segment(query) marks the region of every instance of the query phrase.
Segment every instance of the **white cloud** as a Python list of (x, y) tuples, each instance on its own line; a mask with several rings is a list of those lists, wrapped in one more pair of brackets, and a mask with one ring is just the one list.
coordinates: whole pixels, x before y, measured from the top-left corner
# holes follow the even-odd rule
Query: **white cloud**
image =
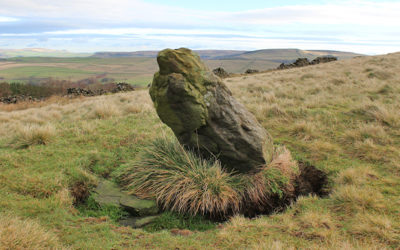
[(396, 26), (400, 26), (400, 2), (380, 2), (358, 1), (340, 1), (328, 4), (320, 5), (300, 5), (279, 7), (240, 12), (232, 14), (227, 14), (226, 18), (240, 22), (263, 25), (274, 24), (290, 24), (295, 23), (299, 24), (330, 25), (375, 25)]
[(8, 17), (4, 16), (0, 16), (0, 22), (14, 22), (19, 20), (16, 18)]
[(28, 17), (53, 18), (57, 19), (74, 20), (78, 21), (83, 20), (100, 23), (102, 22), (119, 23), (122, 25), (126, 22), (134, 22), (141, 21), (149, 23), (162, 22), (181, 22), (189, 20), (199, 20), (203, 18), (203, 13), (195, 11), (188, 11), (184, 9), (170, 7), (147, 3), (143, 1), (137, 0), (70, 0), (66, 1), (50, 0), (1, 0), (0, 7), (0, 14), (21, 17)]
[[(258, 10), (233, 12), (198, 11), (147, 3), (142, 0), (71, 0), (67, 1), (49, 0), (0, 0), (0, 22), (10, 22), (19, 19), (39, 20), (49, 25), (61, 24), (59, 31), (41, 32), (33, 30), (10, 34), (0, 31), (0, 37), (14, 37), (50, 36), (49, 41), (67, 41), (67, 36), (79, 37), (90, 36), (113, 36), (109, 39), (121, 41), (125, 49), (135, 50), (139, 48), (158, 49), (163, 46), (175, 47), (188, 46), (199, 48), (251, 49), (276, 48), (331, 49), (353, 51), (364, 53), (383, 53), (399, 50), (400, 38), (400, 2), (364, 1), (360, 0), (342, 1), (332, 1), (327, 4), (297, 5), (262, 9)], [(107, 38), (86, 38), (89, 47), (95, 50), (101, 46), (105, 48), (112, 43), (106, 39)], [(135, 36), (135, 45), (128, 46), (133, 36)], [(116, 50), (121, 48), (109, 47)]]

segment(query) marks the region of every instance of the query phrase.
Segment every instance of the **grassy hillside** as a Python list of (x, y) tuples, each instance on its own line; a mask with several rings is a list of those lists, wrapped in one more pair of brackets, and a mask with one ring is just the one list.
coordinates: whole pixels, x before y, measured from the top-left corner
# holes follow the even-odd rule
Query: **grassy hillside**
[(147, 85), (151, 80), (154, 73), (157, 69), (157, 65), (154, 58), (93, 58), (89, 57), (61, 58), (37, 57), (23, 57), (19, 58), (14, 58), (0, 61), (0, 80), (10, 81), (26, 81), (32, 78), (43, 79), (50, 77), (63, 80), (79, 80), (94, 77), (101, 81), (102, 79), (127, 82), (142, 85)]
[[(141, 51), (137, 52), (101, 52), (97, 53), (92, 57), (66, 57), (62, 58), (52, 57), (22, 57), (3, 59), (0, 63), (0, 81), (20, 81), (25, 82), (35, 80), (44, 80), (50, 78), (75, 81), (90, 78), (95, 78), (99, 81), (121, 81), (141, 85), (146, 85), (151, 82), (154, 73), (157, 69), (156, 56), (158, 51)], [(337, 56), (341, 59), (347, 59), (358, 55), (353, 53), (330, 51), (305, 51), (294, 49), (280, 49), (278, 50), (262, 50), (249, 52), (225, 50), (200, 50), (196, 51), (205, 61), (208, 66), (212, 69), (220, 67), (232, 73), (243, 73), (248, 69), (253, 69), (264, 70), (276, 68), (280, 63), (293, 61), (299, 57), (307, 57), (312, 60), (318, 56), (327, 55)]]
[(311, 60), (319, 56), (334, 56), (339, 58), (337, 59), (348, 59), (356, 56), (360, 56), (360, 54), (353, 53), (349, 52), (331, 51), (325, 50), (311, 50), (287, 49), (267, 49), (261, 50), (251, 51), (232, 56), (218, 57), (214, 59), (227, 59), (231, 60), (235, 59), (250, 60), (267, 60), (278, 63), (287, 62), (294, 60), (298, 58), (307, 58)]
[[(92, 55), (92, 57), (105, 58), (110, 58), (131, 57), (149, 57), (156, 58), (159, 51), (136, 51), (132, 52), (97, 52)], [(218, 57), (227, 56), (231, 56), (241, 54), (247, 51), (233, 50), (193, 50), (203, 59), (214, 59)]]
[(381, 56), (365, 57), (306, 67), (225, 79), (234, 96), (246, 106), (272, 135), (276, 144), (284, 144), (298, 160), (307, 162), (328, 173), (331, 191), (326, 197), (302, 196), (284, 212), (250, 219), (237, 216), (211, 230), (180, 235), (168, 230), (153, 232), (119, 226), (108, 213), (87, 214), (72, 204), (76, 195), (95, 186), (99, 177), (112, 178), (126, 163), (136, 159), (138, 153), (154, 139), (172, 133), (157, 117), (146, 90), (128, 93), (80, 99), (51, 99), (27, 110), (25, 104), (0, 106), (0, 202), (0, 249), (9, 247), (39, 249), (47, 247), (81, 249), (165, 248), (216, 249), (294, 249), (298, 248), (319, 249), (392, 249), (400, 246), (400, 113), (400, 53)]

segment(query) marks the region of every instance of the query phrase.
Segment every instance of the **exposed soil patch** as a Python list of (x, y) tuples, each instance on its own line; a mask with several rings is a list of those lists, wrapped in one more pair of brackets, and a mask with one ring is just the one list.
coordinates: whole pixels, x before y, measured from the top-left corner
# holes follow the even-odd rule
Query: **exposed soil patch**
[(74, 199), (74, 205), (76, 205), (84, 203), (89, 196), (89, 188), (87, 184), (83, 182), (78, 182), (76, 183), (70, 187), (70, 192), (72, 196)]
[(300, 175), (296, 183), (296, 196), (311, 194), (314, 194), (320, 196), (328, 195), (328, 191), (326, 186), (328, 179), (326, 173), (320, 170), (313, 166), (307, 164), (303, 162), (299, 162)]
[(247, 217), (251, 218), (260, 215), (265, 215), (270, 214), (274, 212), (280, 212), (284, 211), (287, 206), (292, 202), (296, 200), (298, 196), (302, 196), (312, 194), (319, 196), (323, 196), (328, 194), (328, 186), (327, 188), (328, 181), (327, 174), (313, 166), (308, 164), (304, 162), (298, 162), (300, 173), (294, 182), (294, 186), (292, 190), (288, 190), (282, 195), (273, 195), (269, 197), (261, 204), (252, 204), (251, 206), (244, 208), (242, 213)]

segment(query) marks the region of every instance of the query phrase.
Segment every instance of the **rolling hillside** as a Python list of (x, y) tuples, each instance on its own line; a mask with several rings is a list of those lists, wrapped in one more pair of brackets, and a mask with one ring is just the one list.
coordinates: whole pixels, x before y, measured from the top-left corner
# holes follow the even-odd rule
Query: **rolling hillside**
[[(101, 178), (112, 179), (129, 164), (156, 138), (172, 135), (172, 131), (162, 124), (155, 112), (147, 90), (119, 94), (77, 99), (55, 98), (39, 104), (0, 105), (0, 248), (63, 249), (278, 249), (397, 249), (400, 244), (400, 101), (400, 52), (372, 57), (362, 57), (306, 67), (241, 76), (224, 80), (236, 98), (246, 106), (273, 137), (275, 144), (287, 147), (298, 161), (305, 162), (327, 173), (329, 182), (329, 194), (323, 197), (309, 195), (300, 197), (283, 212), (251, 218), (236, 216), (223, 223), (216, 223), (208, 230), (187, 229), (188, 225), (176, 223), (175, 217), (169, 217), (159, 225), (163, 230), (134, 229), (119, 225), (115, 218), (120, 215), (114, 210), (78, 206), (75, 201), (83, 193), (91, 191)], [(183, 233), (175, 228), (186, 229)]]
[[(101, 82), (120, 81), (141, 85), (146, 85), (151, 82), (152, 77), (157, 68), (157, 64), (155, 58), (158, 51), (120, 52), (99, 52), (90, 57), (66, 57), (62, 58), (63, 54), (56, 54), (65, 52), (34, 49), (26, 51), (18, 51), (26, 55), (34, 56), (32, 53), (41, 53), (39, 57), (19, 57), (4, 59), (0, 60), (0, 81), (8, 81), (37, 82), (51, 78), (76, 81), (90, 78), (94, 78)], [(265, 70), (276, 68), (280, 63), (293, 61), (300, 57), (306, 57), (313, 60), (316, 56), (330, 55), (337, 56), (341, 59), (347, 59), (358, 55), (353, 53), (332, 51), (305, 51), (294, 49), (285, 49), (283, 50), (263, 50), (247, 52), (242, 51), (222, 50), (202, 50), (196, 51), (205, 61), (208, 66), (212, 69), (220, 67), (232, 73), (242, 73), (249, 69)], [(57, 53), (51, 55), (60, 57), (48, 57), (52, 53)], [(75, 54), (67, 54), (71, 56)]]

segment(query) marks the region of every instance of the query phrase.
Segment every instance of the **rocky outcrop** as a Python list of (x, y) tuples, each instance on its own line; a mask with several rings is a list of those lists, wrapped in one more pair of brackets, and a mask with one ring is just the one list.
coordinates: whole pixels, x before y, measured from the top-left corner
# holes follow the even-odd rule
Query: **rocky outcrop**
[(245, 72), (245, 74), (250, 74), (259, 73), (259, 70), (253, 69), (247, 69)]
[(229, 77), (230, 74), (221, 67), (219, 67), (215, 69), (214, 68), (213, 73), (216, 75), (221, 78), (224, 78)]
[[(124, 83), (116, 83), (118, 84), (114, 84), (112, 88), (107, 90), (103, 89), (93, 90), (82, 88), (68, 88), (66, 94), (66, 95), (70, 97), (85, 96), (94, 96), (103, 95), (109, 93), (117, 93), (122, 92), (133, 91), (137, 88), (136, 87), (131, 85), (132, 84)], [(11, 96), (5, 97), (0, 97), (0, 103), (11, 104), (16, 104), (16, 103), (28, 101), (33, 102), (42, 101), (48, 98), (49, 97), (44, 97), (36, 98), (31, 96), (21, 95), (15, 95)]]
[(221, 79), (211, 72), (201, 61), (198, 55), (188, 49), (182, 48), (175, 50), (167, 49), (160, 52), (157, 58), (160, 70), (155, 74), (150, 90), (150, 94), (160, 119), (171, 128), (181, 144), (187, 147), (197, 150), (205, 157), (217, 157), (226, 168), (244, 173), (255, 172), (262, 166), (271, 161), (273, 150), (273, 145), (271, 137), (261, 126), (249, 111), (233, 97), (229, 89), (222, 83)]
[(134, 91), (135, 87), (127, 83), (117, 83), (114, 88), (110, 90), (106, 90), (102, 89), (94, 90), (79, 88), (68, 88), (67, 91), (67, 95), (72, 96), (92, 96), (103, 95), (109, 93), (117, 93), (121, 92)]
[(110, 91), (113, 93), (124, 92), (130, 91), (134, 91), (135, 89), (135, 87), (130, 84), (126, 83), (117, 83), (116, 87)]
[(325, 57), (318, 57), (313, 60), (312, 60), (310, 64), (315, 65), (315, 64), (324, 63), (335, 61), (339, 60), (336, 58), (338, 57), (327, 56), (323, 56)]
[(311, 62), (306, 58), (298, 58), (294, 63), (288, 64), (283, 63), (278, 66), (278, 69), (287, 69), (291, 68), (302, 67), (310, 65), (313, 65), (321, 63), (325, 63), (338, 60), (337, 59), (337, 57), (328, 56), (324, 56), (322, 57), (318, 57), (311, 61)]
[(144, 216), (156, 215), (158, 212), (158, 208), (155, 201), (151, 200), (146, 200), (140, 199), (134, 196), (121, 191), (115, 184), (109, 181), (104, 180), (99, 183), (94, 192), (93, 197), (96, 202), (102, 206), (107, 205), (113, 205), (119, 207), (121, 207), (132, 215), (141, 217)]
[(31, 96), (19, 95), (15, 95), (17, 96), (1, 97), (0, 98), (0, 103), (10, 104), (14, 104), (25, 101), (32, 102), (40, 101), (44, 99), (45, 98), (36, 98)]

